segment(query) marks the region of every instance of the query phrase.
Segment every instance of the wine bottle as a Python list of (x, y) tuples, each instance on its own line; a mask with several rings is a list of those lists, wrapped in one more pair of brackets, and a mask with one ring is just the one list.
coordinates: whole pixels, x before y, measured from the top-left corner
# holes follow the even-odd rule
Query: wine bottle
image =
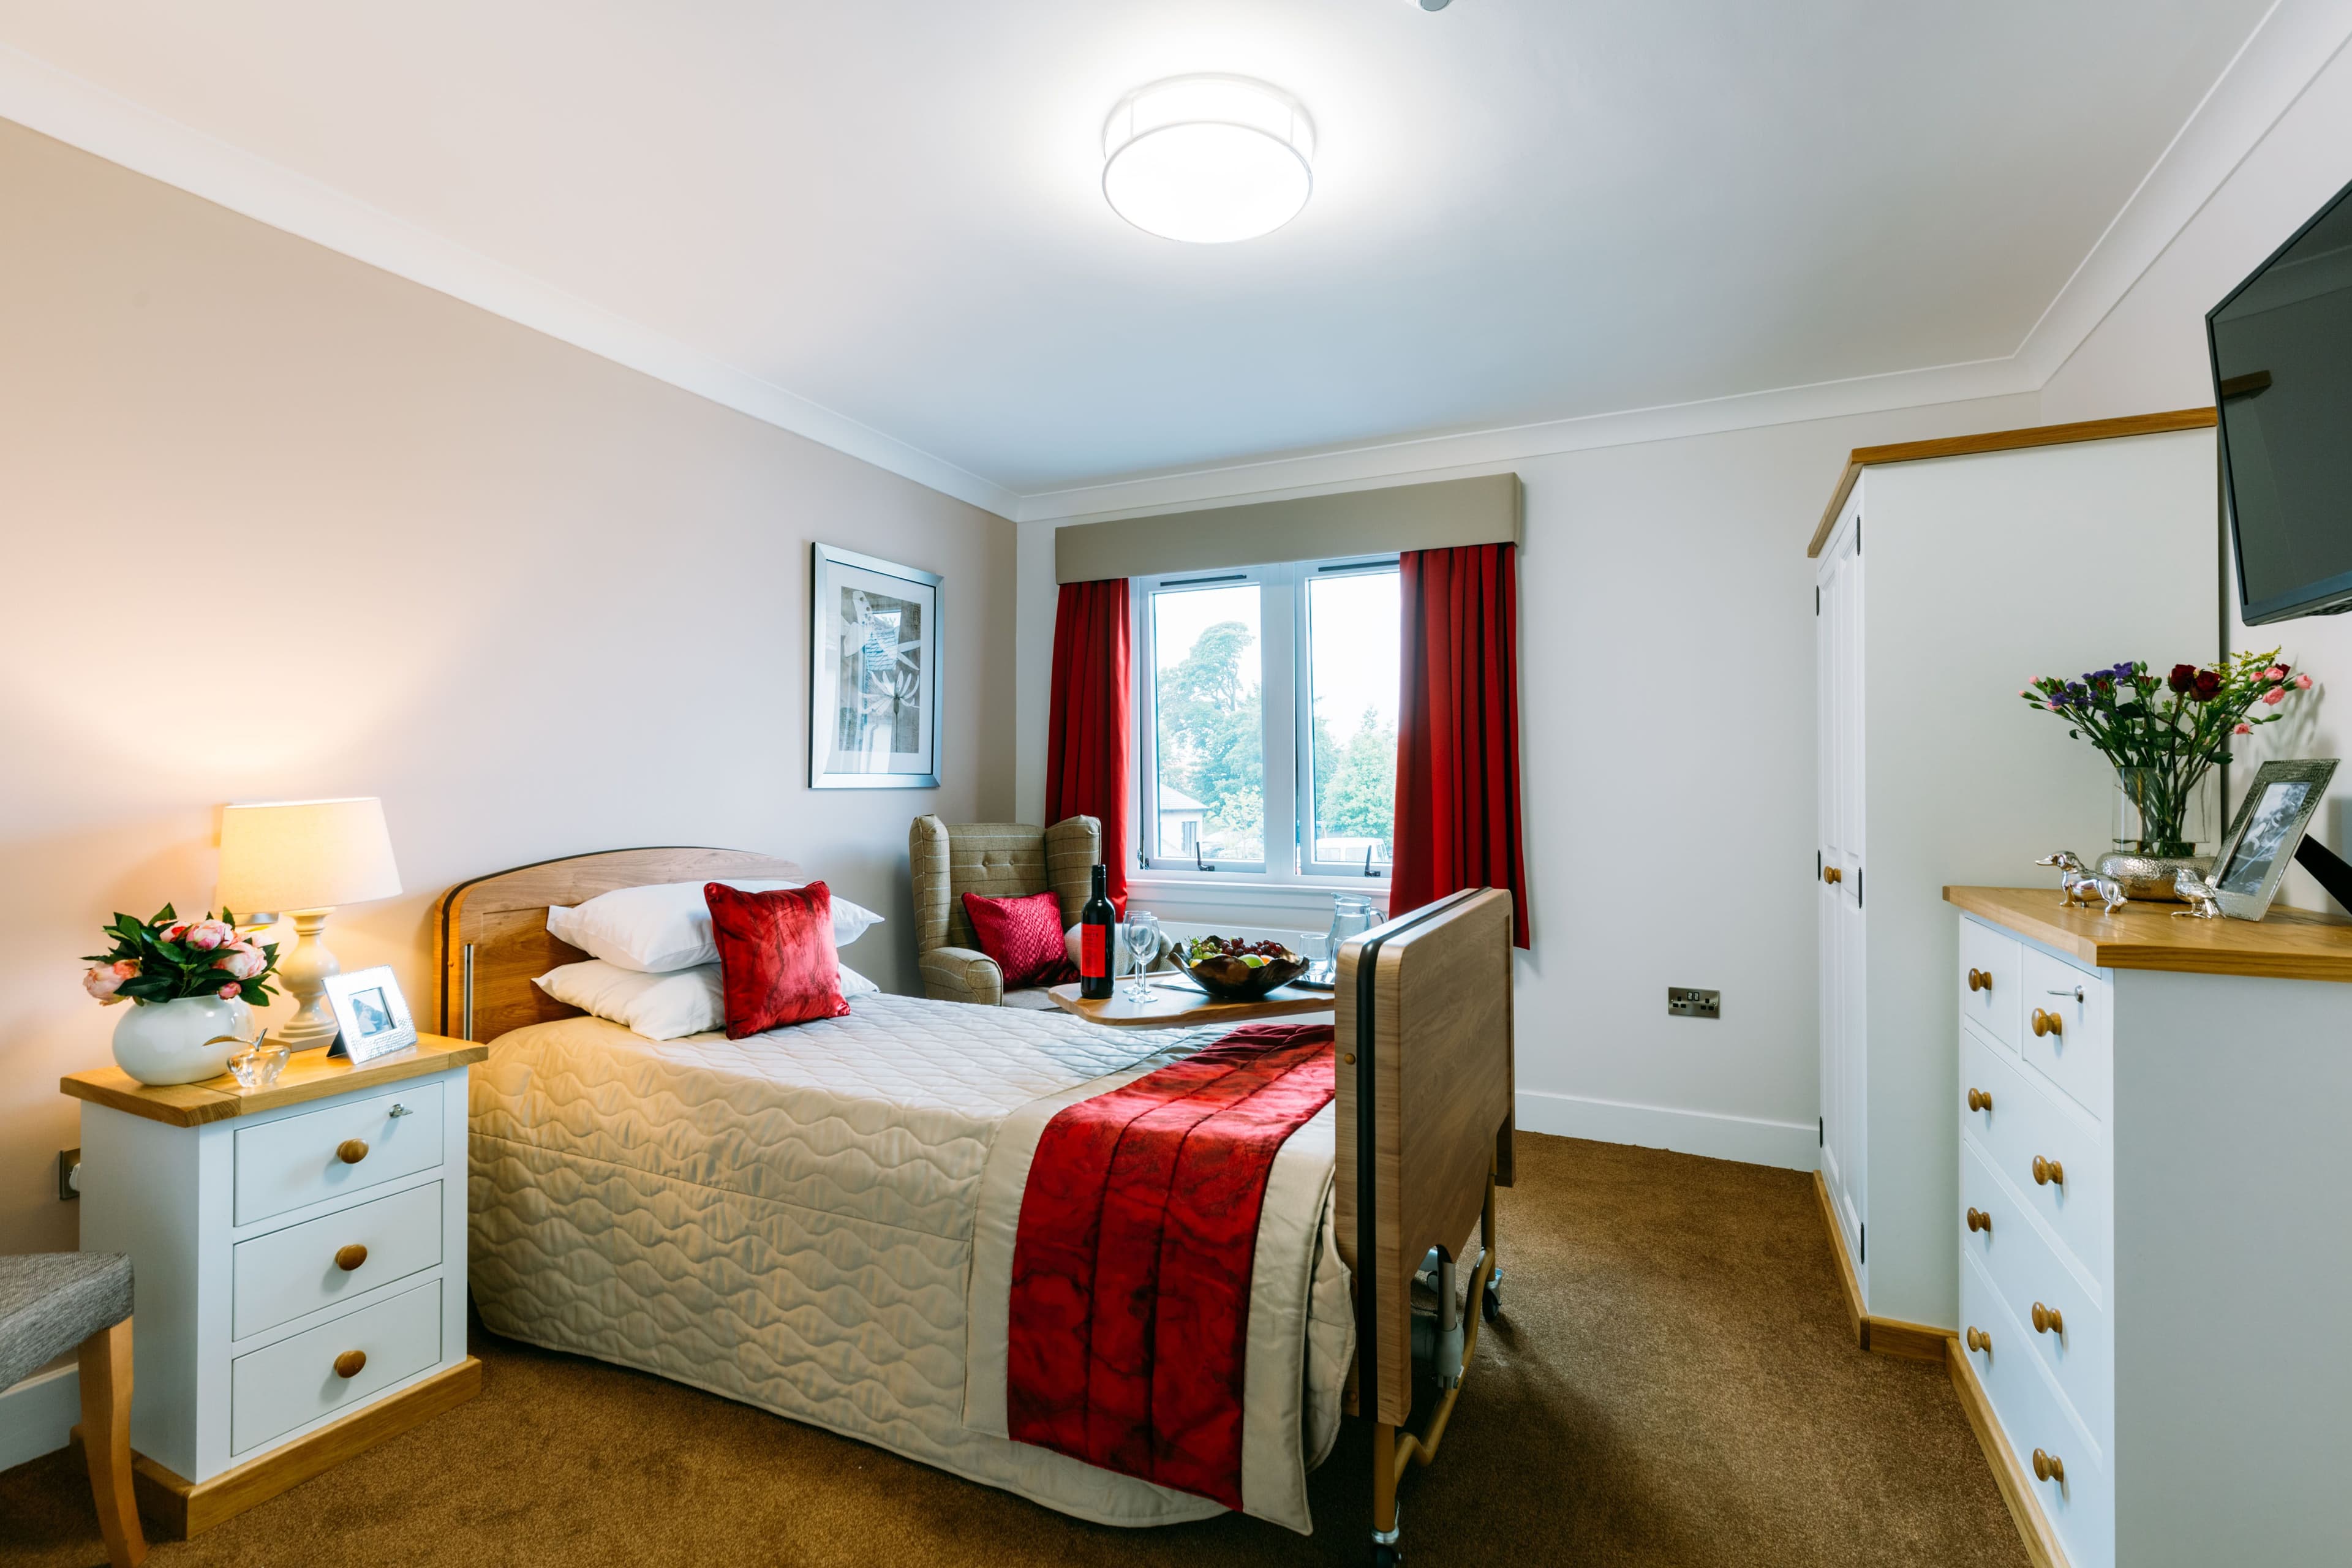
[(1092, 892), (1082, 911), (1080, 935), (1080, 994), (1083, 998), (1103, 1000), (1112, 997), (1114, 987), (1111, 967), (1116, 911), (1107, 894), (1107, 866), (1098, 863), (1092, 868)]

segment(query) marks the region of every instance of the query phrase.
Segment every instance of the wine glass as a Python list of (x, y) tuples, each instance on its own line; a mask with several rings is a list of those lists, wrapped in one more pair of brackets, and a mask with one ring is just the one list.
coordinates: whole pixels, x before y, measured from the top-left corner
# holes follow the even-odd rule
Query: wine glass
[(1147, 968), (1158, 956), (1160, 944), (1160, 928), (1155, 915), (1146, 911), (1129, 911), (1122, 935), (1130, 959), (1131, 984), (1127, 994), (1130, 1001), (1139, 1004), (1150, 1001), (1151, 992), (1146, 974)]

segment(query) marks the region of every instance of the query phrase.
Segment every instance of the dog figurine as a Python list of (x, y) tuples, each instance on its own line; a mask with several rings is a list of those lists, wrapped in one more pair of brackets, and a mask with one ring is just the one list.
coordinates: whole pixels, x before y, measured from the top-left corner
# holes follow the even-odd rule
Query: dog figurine
[(2103, 905), (2103, 913), (2111, 913), (2129, 901), (2118, 881), (2088, 869), (2072, 851), (2061, 850), (2035, 860), (2034, 865), (2056, 868), (2060, 874), (2063, 904), (2068, 907), (2087, 905), (2095, 900)]
[(2216, 889), (2193, 869), (2182, 868), (2175, 874), (2175, 890), (2181, 898), (2191, 905), (2190, 909), (2173, 911), (2174, 918), (2213, 919), (2227, 918), (2218, 902)]

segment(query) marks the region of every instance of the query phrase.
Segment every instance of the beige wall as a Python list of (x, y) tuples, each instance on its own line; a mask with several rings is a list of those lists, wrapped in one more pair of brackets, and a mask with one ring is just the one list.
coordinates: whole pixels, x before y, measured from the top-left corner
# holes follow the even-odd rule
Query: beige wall
[[(228, 800), (369, 793), (383, 795), (407, 894), (338, 915), (332, 931), (346, 967), (391, 962), (420, 1012), (431, 1000), (429, 903), (454, 880), (552, 856), (650, 842), (730, 845), (792, 855), (891, 920), (845, 955), (886, 987), (914, 988), (904, 830), (913, 813), (995, 817), (1012, 806), (1012, 727), (979, 716), (1012, 711), (1014, 530), (1003, 520), (4, 122), (0, 122), (0, 536), (6, 635), (0, 680), (0, 1253), (75, 1245), (73, 1208), (54, 1199), (51, 1161), (79, 1136), (58, 1075), (105, 1063), (116, 1013), (81, 996), (78, 963), (110, 911), (203, 907), (212, 898), (216, 806)], [(940, 791), (809, 792), (806, 781), (807, 555), (819, 539), (943, 573), (950, 699)]]

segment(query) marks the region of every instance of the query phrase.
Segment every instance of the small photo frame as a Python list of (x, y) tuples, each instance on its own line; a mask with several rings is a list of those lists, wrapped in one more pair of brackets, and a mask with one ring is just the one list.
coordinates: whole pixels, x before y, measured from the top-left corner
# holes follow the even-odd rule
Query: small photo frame
[(2269, 762), (2259, 768), (2221, 844), (2207, 880), (2215, 889), (2217, 901), (2226, 916), (2258, 921), (2264, 917), (2339, 764), (2336, 759)]
[(415, 1046), (419, 1036), (391, 966), (377, 967), (332, 976), (326, 982), (325, 992), (341, 1032), (330, 1056), (347, 1057), (356, 1064)]

